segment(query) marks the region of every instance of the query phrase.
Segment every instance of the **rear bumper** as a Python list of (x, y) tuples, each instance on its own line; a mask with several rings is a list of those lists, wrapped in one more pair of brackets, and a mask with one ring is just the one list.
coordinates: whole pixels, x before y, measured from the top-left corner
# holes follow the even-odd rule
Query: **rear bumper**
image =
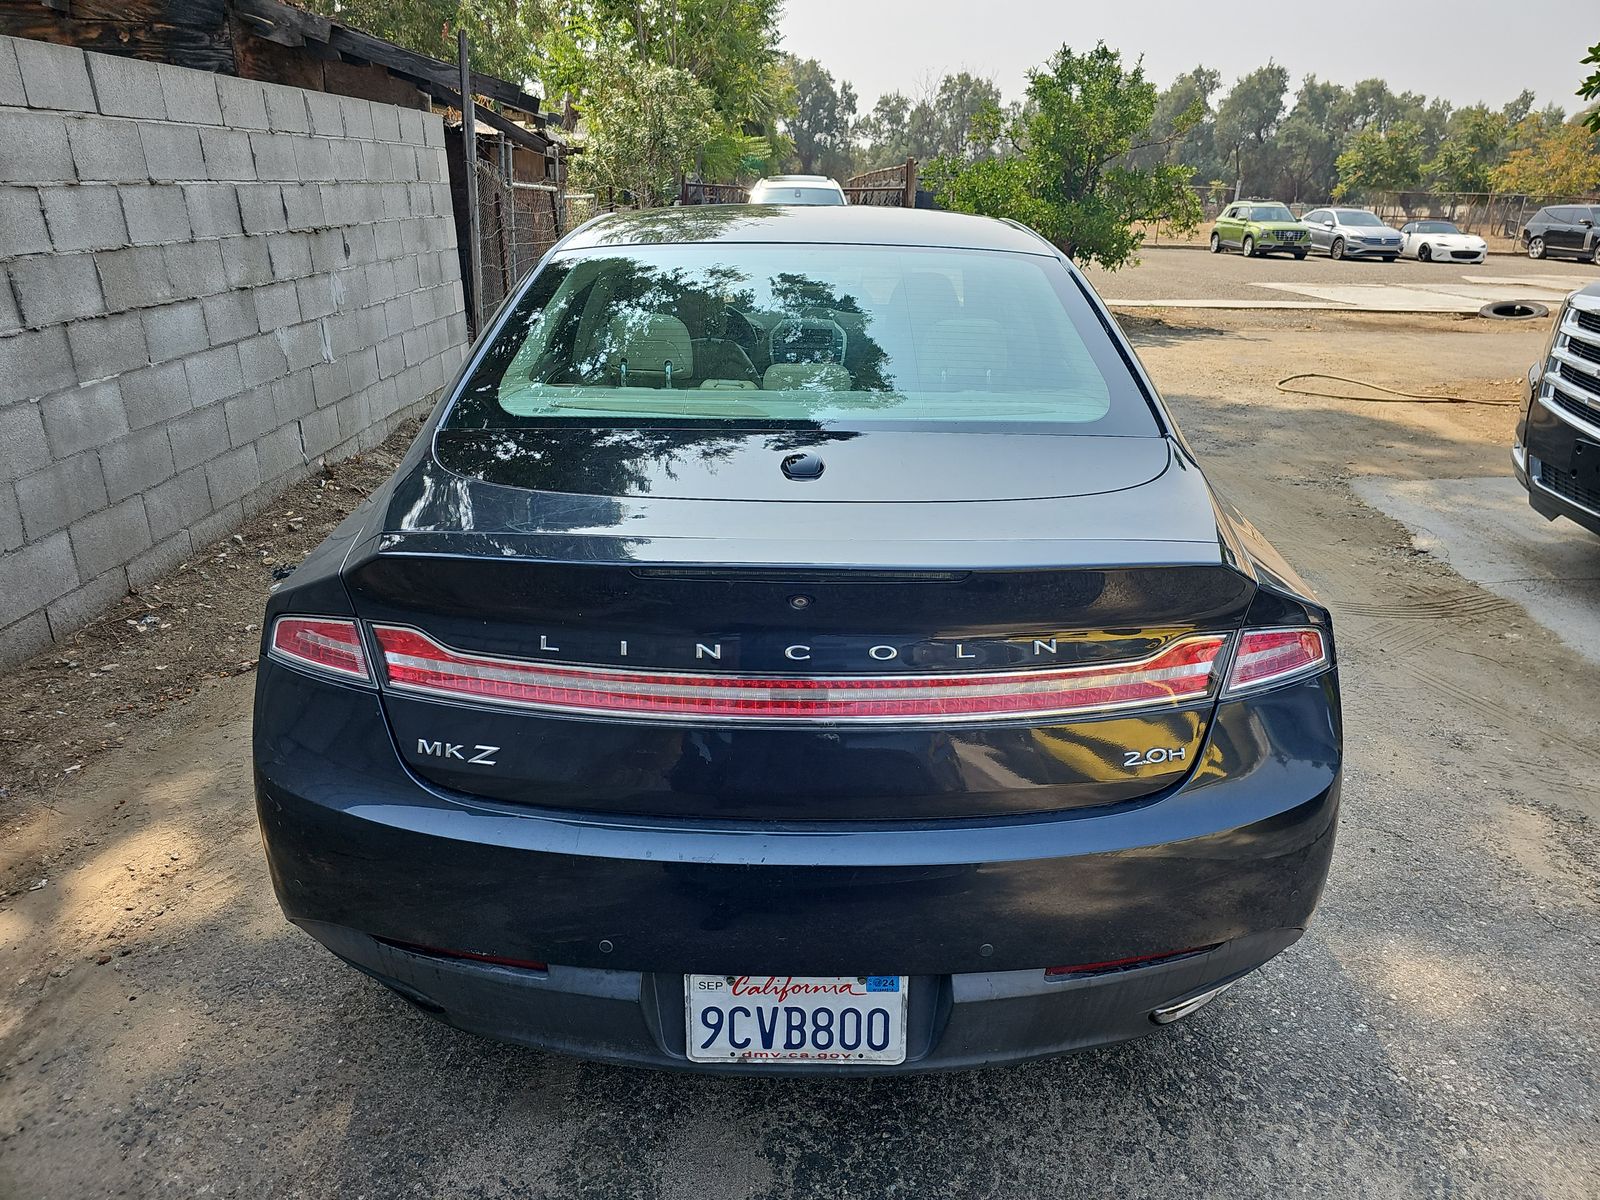
[[(506, 1040), (605, 1059), (684, 1068), (681, 975), (687, 972), (912, 975), (911, 1060), (897, 1068), (804, 1067), (808, 1071), (927, 1070), (1024, 1059), (1126, 1039), (1151, 1030), (1150, 1011), (1245, 974), (1293, 942), (1306, 925), (1326, 878), (1337, 817), (1340, 752), (1336, 677), (1331, 674), (1220, 707), (1194, 777), (1151, 802), (1004, 820), (818, 826), (616, 818), (532, 809), (446, 794), (418, 780), (398, 761), (373, 696), (263, 664), (257, 710), (298, 714), (271, 734), (257, 730), (257, 802), (273, 881), (286, 915), (343, 957), (458, 1027)], [(1217, 949), (1121, 973), (1045, 982), (1044, 967), (1167, 953), (1200, 945)], [(409, 953), (378, 939), (553, 964), (545, 974)]]
[(458, 1029), (510, 1043), (630, 1065), (736, 1074), (885, 1074), (971, 1068), (1052, 1056), (1131, 1039), (1160, 1029), (1152, 1011), (1225, 988), (1299, 939), (1300, 929), (1271, 929), (1178, 961), (1099, 976), (1048, 981), (1040, 970), (914, 976), (909, 983), (908, 1061), (892, 1067), (821, 1064), (692, 1064), (686, 1059), (683, 975), (556, 966), (540, 972), (414, 954), (346, 928), (307, 922), (303, 927), (342, 959), (395, 990), (422, 1011)]

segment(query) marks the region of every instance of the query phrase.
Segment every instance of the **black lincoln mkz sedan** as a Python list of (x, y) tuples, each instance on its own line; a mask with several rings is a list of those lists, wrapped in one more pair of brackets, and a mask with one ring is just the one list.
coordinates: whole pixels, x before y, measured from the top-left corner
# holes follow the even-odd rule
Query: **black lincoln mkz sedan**
[(868, 1073), (965, 1067), (1050, 1055), (1134, 1037), (1192, 1012), (1299, 939), (1323, 888), (1335, 836), (1342, 725), (1329, 614), (1253, 527), (1215, 495), (1121, 333), (1076, 268), (1017, 224), (921, 210), (725, 206), (602, 216), (562, 240), (496, 317), (395, 475), (282, 584), (268, 604), (255, 716), (254, 778), (271, 875), (286, 915), (335, 953), (444, 1022), (495, 1038), (618, 1062), (705, 1070)]

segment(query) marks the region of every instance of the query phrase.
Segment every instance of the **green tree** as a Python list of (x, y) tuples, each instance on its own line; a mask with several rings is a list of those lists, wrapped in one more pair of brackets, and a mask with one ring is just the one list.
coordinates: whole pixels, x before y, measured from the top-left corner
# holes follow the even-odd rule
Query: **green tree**
[[(1579, 62), (1583, 65), (1591, 65), (1595, 67), (1584, 79), (1575, 94), (1586, 101), (1600, 101), (1600, 42), (1590, 47), (1585, 57)], [(1596, 134), (1600, 134), (1600, 104), (1590, 107), (1583, 119), (1587, 127)]]
[(1244, 194), (1269, 188), (1277, 176), (1277, 150), (1275, 138), (1283, 113), (1289, 76), (1285, 68), (1271, 62), (1239, 79), (1218, 106), (1216, 121), (1216, 143)]
[(1215, 123), (1210, 101), (1220, 84), (1220, 74), (1210, 68), (1200, 66), (1178, 77), (1158, 98), (1148, 137), (1150, 144), (1131, 155), (1131, 161), (1143, 168), (1165, 162), (1190, 167), (1196, 178), (1213, 179), (1224, 173), (1225, 168), (1217, 154), (1215, 142)]
[(1503, 107), (1502, 114), (1508, 127), (1515, 127), (1523, 122), (1532, 112), (1536, 96), (1532, 90), (1524, 89), (1518, 96)]
[(1591, 194), (1600, 188), (1600, 155), (1597, 151), (1595, 134), (1582, 119), (1576, 119), (1541, 137), (1536, 144), (1513, 151), (1493, 173), (1494, 186), (1499, 190), (1524, 193), (1534, 196), (1566, 196)]
[(464, 27), (469, 35), (471, 64), (474, 70), (528, 86), (538, 73), (539, 57), (534, 47), (547, 25), (547, 12), (539, 3), (512, 0), (298, 0), (303, 7), (416, 52), (454, 63), (457, 57), (457, 32)]
[(805, 173), (821, 172), (839, 177), (849, 173), (853, 126), (857, 105), (854, 89), (847, 81), (836, 86), (834, 77), (815, 60), (790, 59), (789, 70), (794, 85), (795, 111), (787, 120), (786, 127), (801, 171)]
[(1002, 134), (1012, 153), (968, 161), (946, 156), (934, 161), (928, 175), (944, 206), (958, 210), (1023, 221), (1075, 259), (1117, 269), (1135, 256), (1143, 238), (1140, 223), (1162, 220), (1184, 231), (1199, 223), (1199, 203), (1189, 187), (1190, 169), (1167, 163), (1144, 169), (1130, 163), (1129, 154), (1140, 147), (1154, 115), (1158, 92), (1138, 64), (1125, 69), (1120, 54), (1101, 43), (1084, 55), (1063, 46), (1044, 67), (1030, 73), (1024, 106), (1006, 119), (993, 107), (978, 121), (980, 138)]
[(1276, 133), (1275, 157), (1278, 165), (1278, 183), (1274, 194), (1287, 201), (1309, 200), (1319, 201), (1329, 196), (1337, 178), (1336, 159), (1348, 134), (1352, 111), (1350, 92), (1342, 86), (1307, 75), (1303, 81), (1294, 105)]
[(1480, 193), (1490, 191), (1492, 172), (1502, 157), (1508, 133), (1507, 119), (1504, 113), (1491, 111), (1482, 103), (1455, 111), (1451, 118), (1447, 132), (1434, 157), (1427, 165), (1427, 172), (1436, 185), (1450, 191)]
[(695, 167), (705, 178), (722, 178), (769, 169), (786, 157), (790, 149), (778, 126), (793, 104), (792, 82), (777, 49), (779, 0), (525, 0), (540, 11), (541, 34), (536, 46), (537, 74), (548, 96), (572, 94), (589, 124), (603, 88), (613, 85), (611, 49), (626, 48), (636, 60), (684, 72), (700, 87), (701, 110), (663, 114), (662, 119), (706, 129), (706, 141), (695, 157)]
[(1334, 190), (1334, 198), (1341, 200), (1383, 191), (1399, 191), (1416, 187), (1420, 181), (1422, 168), (1422, 131), (1415, 122), (1399, 121), (1386, 130), (1367, 128), (1355, 134), (1337, 160), (1339, 181)]
[(914, 106), (912, 100), (903, 93), (896, 91), (881, 95), (871, 110), (859, 123), (858, 132), (865, 140), (863, 159), (868, 167), (883, 166), (910, 156), (908, 130), (910, 115)]
[(585, 86), (586, 132), (583, 153), (573, 158), (571, 170), (575, 184), (647, 207), (669, 203), (677, 194), (678, 184), (716, 136), (709, 93), (685, 70), (642, 59), (629, 44), (609, 44), (598, 47), (588, 68)]
[(998, 88), (992, 80), (962, 71), (942, 78), (931, 102), (932, 111), (926, 125), (926, 140), (916, 156), (923, 159), (946, 156), (988, 157), (997, 151), (997, 130), (985, 117), (993, 110), (999, 109), (1002, 99)]
[(941, 156), (980, 158), (994, 155), (1000, 149), (994, 140), (995, 126), (982, 120), (987, 113), (1000, 107), (1003, 98), (992, 80), (963, 72), (943, 76), (936, 86), (925, 88), (916, 99), (896, 91), (882, 95), (860, 126), (867, 143), (862, 159), (868, 167), (882, 167), (913, 157), (925, 162)]

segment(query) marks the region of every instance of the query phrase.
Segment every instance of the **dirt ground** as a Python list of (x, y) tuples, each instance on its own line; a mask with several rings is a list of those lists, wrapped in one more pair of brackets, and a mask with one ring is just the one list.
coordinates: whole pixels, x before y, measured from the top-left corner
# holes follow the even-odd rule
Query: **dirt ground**
[(275, 578), (291, 569), (393, 471), (420, 423), (409, 422), (378, 448), (322, 470), (300, 483), (229, 538), (210, 547), (163, 580), (125, 598), (112, 612), (40, 657), (6, 675), (0, 693), (0, 845), (0, 897), (37, 880), (13, 878), (13, 872), (33, 867), (24, 845), (39, 830), (36, 807), (60, 784), (70, 795), (75, 776), (108, 750), (148, 753), (173, 728), (186, 703), (219, 681), (254, 672), (264, 600)]
[(793, 1197), (973, 1196), (1518, 1197), (1593, 1200), (1600, 1175), (1600, 1001), (1600, 937), (1598, 667), (1581, 660), (1518, 605), (1466, 581), (1354, 493), (1353, 481), (1503, 476), (1515, 408), (1363, 402), (1281, 394), (1273, 381), (1294, 371), (1331, 371), (1411, 390), (1508, 400), (1548, 329), (1465, 320), (1340, 314), (1188, 313), (1124, 321), (1214, 482), (1258, 523), (1335, 609), (1345, 691), (1348, 756), (1343, 822), (1332, 879), (1317, 921), (1302, 943), (1193, 1018), (1132, 1044), (1014, 1069), (867, 1082), (706, 1079), (599, 1066), (481, 1042), (428, 1021), (288, 927), (277, 913), (261, 858), (249, 788), (250, 653), (271, 568), (299, 557), (391, 463), (396, 446), (299, 490), (244, 532), (0, 688), (4, 819), (0, 911), (0, 1197), (154, 1196)]

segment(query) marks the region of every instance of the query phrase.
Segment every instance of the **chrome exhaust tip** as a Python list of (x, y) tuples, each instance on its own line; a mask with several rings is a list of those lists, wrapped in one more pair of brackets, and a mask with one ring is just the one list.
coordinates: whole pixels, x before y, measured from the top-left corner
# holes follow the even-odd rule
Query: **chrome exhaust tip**
[(1234, 986), (1239, 980), (1235, 979), (1179, 1001), (1153, 1010), (1149, 1016), (1153, 1023), (1160, 1025), (1169, 1024), (1192, 1014)]

